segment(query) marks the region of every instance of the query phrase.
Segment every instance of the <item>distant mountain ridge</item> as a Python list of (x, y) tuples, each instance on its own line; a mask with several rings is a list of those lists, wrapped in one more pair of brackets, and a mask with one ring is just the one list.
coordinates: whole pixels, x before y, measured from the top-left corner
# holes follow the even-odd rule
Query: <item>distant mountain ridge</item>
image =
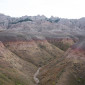
[(23, 16), (19, 18), (12, 17), (4, 15), (5, 14), (0, 14), (0, 85), (36, 85), (36, 83), (33, 78), (35, 73), (40, 66), (41, 68), (39, 74), (37, 77), (39, 78), (39, 85), (85, 85), (85, 74), (84, 76), (85, 68), (85, 18), (75, 19), (67, 19), (56, 17), (51, 16), (53, 17), (48, 18), (43, 15), (41, 17), (40, 15), (36, 16)]

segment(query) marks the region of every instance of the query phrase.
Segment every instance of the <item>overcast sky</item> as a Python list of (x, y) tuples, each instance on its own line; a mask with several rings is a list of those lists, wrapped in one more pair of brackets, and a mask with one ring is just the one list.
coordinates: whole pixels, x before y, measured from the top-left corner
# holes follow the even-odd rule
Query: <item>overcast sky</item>
[(85, 17), (85, 0), (0, 0), (0, 13), (5, 13), (3, 14), (9, 15), (14, 17), (18, 17), (26, 15), (30, 16), (39, 15), (37, 14), (41, 15), (44, 15), (48, 17), (53, 16), (64, 18), (76, 18)]

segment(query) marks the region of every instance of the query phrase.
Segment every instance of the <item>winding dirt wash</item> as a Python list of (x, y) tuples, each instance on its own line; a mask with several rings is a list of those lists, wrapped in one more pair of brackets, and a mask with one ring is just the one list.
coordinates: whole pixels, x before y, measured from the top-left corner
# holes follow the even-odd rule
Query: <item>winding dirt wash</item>
[(37, 77), (41, 68), (42, 67), (38, 68), (38, 69), (34, 75), (34, 80), (36, 83), (36, 85), (38, 85), (40, 81), (39, 80)]

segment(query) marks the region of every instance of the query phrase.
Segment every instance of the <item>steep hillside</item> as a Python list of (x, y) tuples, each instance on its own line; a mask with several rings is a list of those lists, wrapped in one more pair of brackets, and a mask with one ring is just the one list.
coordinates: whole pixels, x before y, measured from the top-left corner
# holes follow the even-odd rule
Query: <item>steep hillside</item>
[(18, 84), (22, 85), (26, 84), (24, 85), (29, 85), (27, 84), (32, 85), (30, 84), (34, 85), (32, 79), (33, 81), (33, 76), (32, 76), (36, 71), (37, 67), (31, 63), (29, 62), (27, 62), (18, 57), (17, 55), (13, 53), (4, 46), (2, 42), (0, 42), (0, 58), (1, 56), (0, 61), (0, 84), (3, 85), (18, 85)]
[[(36, 83), (34, 79), (34, 75), (36, 74), (36, 70), (40, 74), (37, 76), (39, 79), (39, 85), (85, 85), (85, 77), (84, 73), (85, 69), (85, 58), (84, 60), (85, 54), (85, 45), (84, 47), (85, 41), (85, 18), (77, 19), (64, 19), (56, 17), (47, 18), (44, 16), (25, 16), (18, 18), (16, 18), (0, 14), (0, 85), (35, 85)], [(39, 72), (38, 68), (41, 68)]]
[(63, 56), (58, 59), (51, 61), (50, 63), (43, 67), (42, 68), (39, 75), (40, 83), (39, 85), (85, 85), (85, 74), (84, 76), (85, 68), (85, 50), (84, 45), (85, 41), (84, 40), (80, 40), (79, 42), (75, 44), (70, 48), (68, 49), (64, 55), (65, 56)]
[[(51, 39), (47, 39), (49, 43), (53, 44), (54, 45), (64, 51), (68, 50), (69, 47), (70, 49), (70, 45), (71, 46), (77, 41), (75, 41), (71, 38), (55, 38)], [(76, 40), (76, 39), (75, 38), (75, 40)]]
[[(19, 35), (18, 37), (16, 33), (14, 33), (12, 34), (5, 31), (1, 32), (0, 33), (0, 41), (1, 39), (0, 46), (1, 46), (0, 49), (0, 56), (1, 54), (0, 62), (1, 60), (0, 67), (0, 73), (2, 77), (1, 76), (1, 81), (0, 81), (2, 85), (19, 85), (17, 84), (24, 85), (34, 85), (35, 83), (34, 79), (33, 78), (34, 75), (39, 66), (41, 66), (45, 65), (49, 62), (55, 59), (56, 58), (58, 58), (63, 55), (64, 52), (55, 46), (47, 42), (49, 41), (45, 40), (38, 40), (40, 39), (32, 40), (23, 40), (25, 39), (24, 36), (20, 37)], [(6, 34), (6, 35), (3, 34), (7, 33)]]
[(38, 66), (44, 65), (45, 64), (49, 62), (50, 60), (60, 56), (63, 54), (63, 51), (53, 45), (49, 44), (46, 40), (39, 40), (35, 41), (34, 40), (30, 41), (21, 41), (9, 42), (5, 42), (5, 46), (10, 50), (16, 54), (18, 56), (26, 61), (30, 62), (35, 65)]
[(84, 45), (85, 41), (84, 40), (76, 44), (70, 49), (67, 51), (65, 55), (67, 60), (70, 60), (70, 65), (67, 67), (66, 68), (65, 72), (63, 73), (58, 83), (58, 84), (55, 85), (85, 85), (85, 73), (84, 75), (85, 69), (85, 50)]

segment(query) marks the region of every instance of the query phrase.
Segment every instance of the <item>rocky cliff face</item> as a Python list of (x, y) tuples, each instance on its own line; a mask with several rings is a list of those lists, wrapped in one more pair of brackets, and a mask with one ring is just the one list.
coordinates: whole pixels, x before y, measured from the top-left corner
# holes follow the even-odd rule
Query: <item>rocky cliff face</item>
[(0, 77), (0, 85), (35, 85), (35, 81), (34, 81), (33, 77), (36, 71), (39, 67), (41, 67), (39, 76), (38, 76), (40, 81), (39, 85), (84, 85), (85, 83), (85, 78), (84, 74), (85, 68), (84, 64), (85, 58), (84, 60), (85, 54), (85, 45), (84, 47), (85, 41), (85, 34), (84, 36), (85, 31), (84, 27), (85, 20), (84, 18), (78, 19), (64, 19), (56, 17), (47, 18), (44, 16), (25, 16), (18, 18), (12, 18), (12, 17), (1, 14), (0, 15)]

